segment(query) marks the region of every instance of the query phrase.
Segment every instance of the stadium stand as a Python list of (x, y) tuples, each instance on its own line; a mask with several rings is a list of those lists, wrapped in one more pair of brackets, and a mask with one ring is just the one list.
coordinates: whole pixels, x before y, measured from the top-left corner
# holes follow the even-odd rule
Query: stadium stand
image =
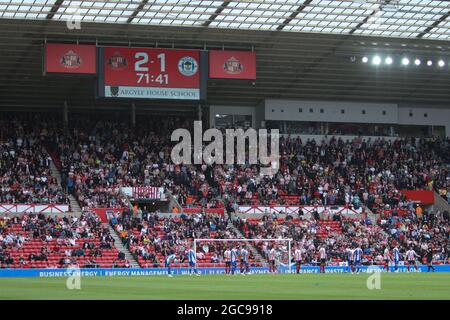
[[(189, 249), (194, 238), (223, 239), (235, 238), (236, 235), (227, 229), (227, 219), (219, 215), (211, 215), (193, 214), (188, 216), (184, 215), (173, 217), (165, 217), (143, 211), (142, 218), (133, 216), (132, 211), (125, 211), (121, 214), (115, 214), (110, 222), (121, 237), (123, 242), (135, 256), (141, 267), (164, 267), (164, 259), (170, 252), (174, 252), (178, 257), (175, 267), (187, 267), (185, 251)], [(199, 246), (197, 254), (199, 267), (224, 267), (223, 253), (224, 245), (219, 243), (206, 243)], [(256, 265), (250, 256), (250, 262)]]
[[(426, 212), (420, 218), (416, 215), (414, 210), (409, 210), (403, 217), (395, 215), (383, 218), (379, 218), (375, 225), (368, 219), (363, 220), (348, 218), (343, 218), (339, 221), (306, 220), (290, 216), (281, 219), (271, 215), (265, 215), (261, 218), (236, 218), (235, 225), (249, 238), (293, 238), (294, 244), (305, 250), (305, 262), (315, 264), (317, 260), (317, 248), (324, 245), (329, 255), (330, 262), (335, 263), (346, 261), (346, 249), (359, 245), (364, 251), (362, 263), (367, 265), (383, 263), (383, 250), (398, 245), (403, 253), (412, 247), (423, 258), (429, 248), (433, 248), (435, 254), (433, 262), (437, 264), (450, 263), (448, 243), (449, 235), (449, 218), (442, 215), (436, 216), (432, 211)], [(267, 257), (268, 249), (267, 244), (260, 243), (259, 249), (263, 255)]]
[(50, 159), (46, 153), (44, 147), (44, 143), (47, 137), (48, 132), (43, 122), (41, 127), (35, 126), (33, 120), (18, 119), (13, 117), (3, 117), (0, 121), (0, 134), (1, 138), (0, 151), (0, 186), (1, 190), (0, 197), (0, 203), (15, 204), (19, 203), (24, 204), (31, 204), (35, 203), (46, 204), (67, 204), (68, 200), (61, 186), (58, 185), (55, 178), (51, 176), (49, 165)]
[(72, 266), (77, 266), (81, 268), (94, 267), (129, 267), (129, 262), (122, 258), (114, 245), (114, 241), (110, 235), (107, 227), (103, 226), (100, 220), (96, 215), (87, 213), (79, 217), (48, 217), (43, 214), (26, 214), (21, 217), (16, 216), (12, 218), (4, 217), (0, 219), (0, 262), (2, 268), (56, 268)]
[[(335, 221), (307, 220), (300, 217), (274, 218), (269, 215), (260, 220), (249, 217), (234, 222), (246, 237), (290, 237), (310, 248), (326, 243), (334, 262), (342, 261), (347, 246), (364, 238), (365, 263), (377, 262), (384, 246), (398, 242), (404, 250), (413, 244), (419, 252), (432, 245), (440, 256), (436, 261), (445, 262), (448, 256), (448, 214), (426, 210), (421, 217), (416, 215), (414, 205), (398, 190), (405, 189), (421, 189), (436, 190), (448, 198), (448, 187), (449, 139), (426, 139), (366, 140), (359, 138), (346, 141), (332, 137), (328, 142), (285, 137), (280, 140), (281, 159), (279, 173), (272, 178), (260, 176), (258, 166), (199, 165), (195, 166), (173, 165), (170, 160), (170, 132), (177, 127), (189, 127), (189, 119), (173, 117), (149, 117), (134, 127), (127, 122), (93, 117), (74, 116), (68, 128), (54, 120), (50, 126), (40, 114), (5, 119), (2, 123), (1, 132), (1, 203), (68, 203), (66, 191), (74, 195), (86, 212), (93, 207), (121, 208), (126, 206), (119, 194), (119, 187), (144, 185), (161, 186), (172, 193), (184, 208), (187, 216), (167, 218), (147, 212), (143, 217), (132, 216), (128, 211), (117, 215), (110, 221), (126, 246), (135, 256), (141, 266), (160, 265), (170, 249), (180, 254), (180, 267), (185, 265), (182, 252), (193, 237), (230, 238), (236, 236), (227, 231), (226, 216), (204, 214), (205, 209), (238, 213), (238, 205), (349, 205), (355, 208), (364, 206), (380, 215), (376, 224), (339, 218)], [(83, 267), (130, 265), (123, 259), (117, 260), (118, 252), (111, 243), (110, 238), (94, 216), (87, 214), (76, 220), (27, 215), (19, 220), (3, 219), (1, 232), (2, 252), (2, 266), (21, 267), (63, 266), (72, 261)], [(221, 245), (211, 244), (208, 252), (199, 257), (200, 263), (222, 265)], [(62, 186), (58, 186), (49, 169), (49, 155), (62, 171)], [(75, 253), (86, 241), (94, 245), (79, 256)], [(70, 255), (64, 256), (65, 249), (73, 251)], [(267, 254), (260, 245), (260, 253)], [(51, 236), (52, 240), (46, 241), (45, 236)], [(70, 243), (75, 238), (75, 245)]]
[(167, 132), (178, 127), (187, 127), (186, 123), (176, 119), (154, 119), (164, 125), (152, 126), (153, 122), (133, 129), (128, 122), (89, 121), (74, 118), (73, 127), (65, 137), (58, 139), (57, 158), (62, 163), (64, 180), (70, 192), (75, 194), (82, 206), (113, 207), (122, 205), (118, 196), (118, 186), (151, 185), (163, 186), (171, 190), (182, 206), (222, 207), (228, 205), (227, 210), (234, 210), (238, 204), (257, 205), (286, 204), (352, 205), (359, 208), (362, 204), (375, 211), (385, 205), (401, 207), (404, 200), (399, 189), (420, 189), (439, 190), (447, 188), (450, 174), (446, 165), (449, 161), (450, 140), (434, 139), (398, 139), (393, 142), (381, 139), (367, 141), (360, 138), (345, 141), (332, 137), (328, 143), (311, 140), (303, 141), (299, 138), (280, 138), (280, 171), (274, 178), (260, 177), (258, 166), (225, 166), (221, 165), (177, 166), (170, 163), (170, 151), (171, 143)]

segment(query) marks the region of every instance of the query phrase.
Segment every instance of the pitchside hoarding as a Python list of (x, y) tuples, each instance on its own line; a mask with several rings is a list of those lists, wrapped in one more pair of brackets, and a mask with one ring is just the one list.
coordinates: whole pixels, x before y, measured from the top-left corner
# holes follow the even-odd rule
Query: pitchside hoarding
[[(167, 268), (84, 268), (79, 271), (80, 277), (118, 277), (122, 276), (131, 277), (138, 276), (167, 275)], [(39, 277), (44, 278), (67, 277), (73, 275), (73, 271), (67, 271), (67, 269), (52, 269), (0, 269), (0, 278), (13, 277)], [(204, 275), (224, 274), (224, 268), (198, 268), (199, 272)], [(325, 269), (325, 273), (344, 273), (348, 272), (348, 266), (330, 266)], [(368, 273), (383, 272), (383, 266), (361, 266), (361, 272)], [(304, 274), (315, 273), (319, 273), (319, 266), (302, 266), (300, 273)], [(269, 274), (268, 267), (250, 267), (250, 274)], [(178, 268), (172, 267), (172, 273), (176, 275), (185, 275), (189, 274), (188, 268)], [(435, 265), (436, 272), (450, 272), (450, 265)], [(427, 272), (427, 265), (420, 265), (418, 272)], [(399, 266), (399, 272), (408, 272), (408, 266)], [(291, 272), (295, 274), (295, 265), (291, 265)], [(390, 267), (390, 271), (394, 272), (394, 267)], [(280, 272), (287, 273), (286, 268)]]
[(98, 96), (103, 97), (142, 99), (165, 99), (188, 100), (204, 100), (206, 91), (201, 87), (206, 85), (206, 79), (202, 74), (202, 67), (206, 62), (207, 56), (198, 50), (183, 50), (148, 48), (100, 47), (98, 52), (99, 64), (99, 87)]

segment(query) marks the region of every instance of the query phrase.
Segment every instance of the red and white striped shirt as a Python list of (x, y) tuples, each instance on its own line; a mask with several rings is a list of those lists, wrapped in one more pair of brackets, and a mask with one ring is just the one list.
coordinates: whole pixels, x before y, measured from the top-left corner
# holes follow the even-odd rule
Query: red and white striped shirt
[(387, 247), (384, 251), (384, 258), (385, 260), (389, 260), (390, 258), (389, 248), (388, 250)]
[(415, 259), (415, 258), (417, 255), (415, 251), (411, 249), (412, 250), (408, 250), (406, 253), (406, 257), (408, 261), (416, 260)]
[(294, 251), (294, 255), (295, 261), (301, 261), (302, 259), (302, 253), (301, 249), (297, 249)]
[(227, 249), (224, 253), (225, 261), (227, 262), (231, 262), (231, 251)]
[(268, 254), (269, 260), (275, 260), (276, 253), (275, 249), (272, 248), (269, 252)]
[(321, 247), (319, 250), (319, 253), (320, 259), (326, 259), (326, 253), (325, 248)]

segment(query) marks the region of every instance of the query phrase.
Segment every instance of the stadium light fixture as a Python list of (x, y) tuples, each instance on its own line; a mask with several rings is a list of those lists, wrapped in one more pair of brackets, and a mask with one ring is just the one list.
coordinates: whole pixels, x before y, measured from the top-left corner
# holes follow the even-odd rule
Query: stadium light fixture
[(445, 62), (443, 60), (439, 60), (438, 62), (438, 66), (440, 67), (444, 67), (445, 66)]
[(427, 66), (432, 66), (433, 64), (432, 60), (428, 60), (427, 62)]
[(374, 65), (380, 65), (381, 63), (381, 58), (378, 56), (374, 56), (372, 62)]
[(387, 57), (385, 60), (385, 62), (387, 65), (391, 65), (393, 63), (393, 59), (391, 57)]
[(364, 63), (367, 63), (369, 61), (368, 57), (364, 56), (362, 59), (363, 64)]
[(415, 59), (415, 62), (414, 62), (416, 66), (420, 66), (421, 64), (421, 60), (419, 59)]
[(406, 66), (409, 65), (410, 61), (407, 57), (404, 57), (402, 60), (402, 65)]

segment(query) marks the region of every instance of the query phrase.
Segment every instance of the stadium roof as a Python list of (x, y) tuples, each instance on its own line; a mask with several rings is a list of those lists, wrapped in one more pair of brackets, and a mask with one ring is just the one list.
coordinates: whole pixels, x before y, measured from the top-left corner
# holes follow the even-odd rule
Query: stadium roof
[(181, 26), (251, 30), (260, 30), (325, 33), (332, 34), (353, 34), (369, 36), (450, 40), (450, 1), (420, 0), (235, 0), (153, 0), (101, 1), (30, 0), (20, 0), (18, 1), (0, 1), (0, 18), (56, 20), (68, 20), (76, 16), (83, 22), (94, 22), (148, 25)]
[[(368, 26), (360, 23), (348, 32), (325, 33), (317, 28), (287, 32), (301, 23), (298, 19), (314, 8), (326, 9), (325, 1), (307, 1), (289, 14), (277, 28), (266, 30), (256, 30), (256, 20), (252, 26), (239, 25), (239, 31), (220, 23), (228, 19), (256, 15), (232, 9), (240, 5), (266, 5), (275, 1), (221, 1), (216, 7), (217, 1), (166, 0), (167, 7), (154, 9), (164, 1), (6, 1), (0, 1), (0, 108), (59, 107), (66, 101), (72, 106), (88, 109), (99, 106), (107, 108), (125, 108), (131, 104), (122, 100), (100, 100), (95, 98), (96, 78), (42, 76), (43, 43), (48, 42), (82, 43), (103, 46), (123, 46), (202, 49), (255, 50), (257, 54), (257, 78), (255, 82), (243, 80), (234, 81), (215, 79), (208, 80), (208, 104), (254, 105), (267, 98), (353, 101), (445, 105), (450, 101), (450, 41), (436, 38), (438, 33), (449, 37), (450, 20), (444, 12), (450, 8), (450, 1), (400, 0), (401, 5), (414, 3), (414, 11), (426, 7), (443, 13), (430, 24), (424, 22), (425, 17), (414, 13), (415, 22), (398, 22), (398, 29), (414, 23), (419, 29), (402, 38), (363, 32)], [(81, 29), (69, 30), (67, 25), (68, 11), (75, 4), (80, 5)], [(395, 62), (392, 66), (361, 63), (361, 56), (391, 56)], [(135, 104), (140, 107), (167, 106), (176, 107), (187, 102), (139, 100)], [(368, 1), (356, 0), (352, 1), (332, 1), (335, 15), (344, 7), (367, 6)], [(343, 10), (338, 18), (317, 16), (306, 21), (341, 21), (344, 16)], [(401, 66), (400, 61), (405, 55), (412, 60), (408, 67)], [(197, 16), (190, 13), (200, 6), (207, 15)], [(156, 11), (166, 14), (164, 19), (148, 18)], [(359, 21), (358, 16), (364, 14), (354, 10), (351, 17)], [(433, 67), (427, 67), (425, 63), (429, 58), (434, 61)], [(441, 58), (446, 66), (440, 69), (436, 63)], [(421, 66), (414, 66), (413, 61), (417, 58), (422, 60)], [(276, 10), (270, 5), (264, 11)], [(300, 3), (286, 0), (285, 3)]]

